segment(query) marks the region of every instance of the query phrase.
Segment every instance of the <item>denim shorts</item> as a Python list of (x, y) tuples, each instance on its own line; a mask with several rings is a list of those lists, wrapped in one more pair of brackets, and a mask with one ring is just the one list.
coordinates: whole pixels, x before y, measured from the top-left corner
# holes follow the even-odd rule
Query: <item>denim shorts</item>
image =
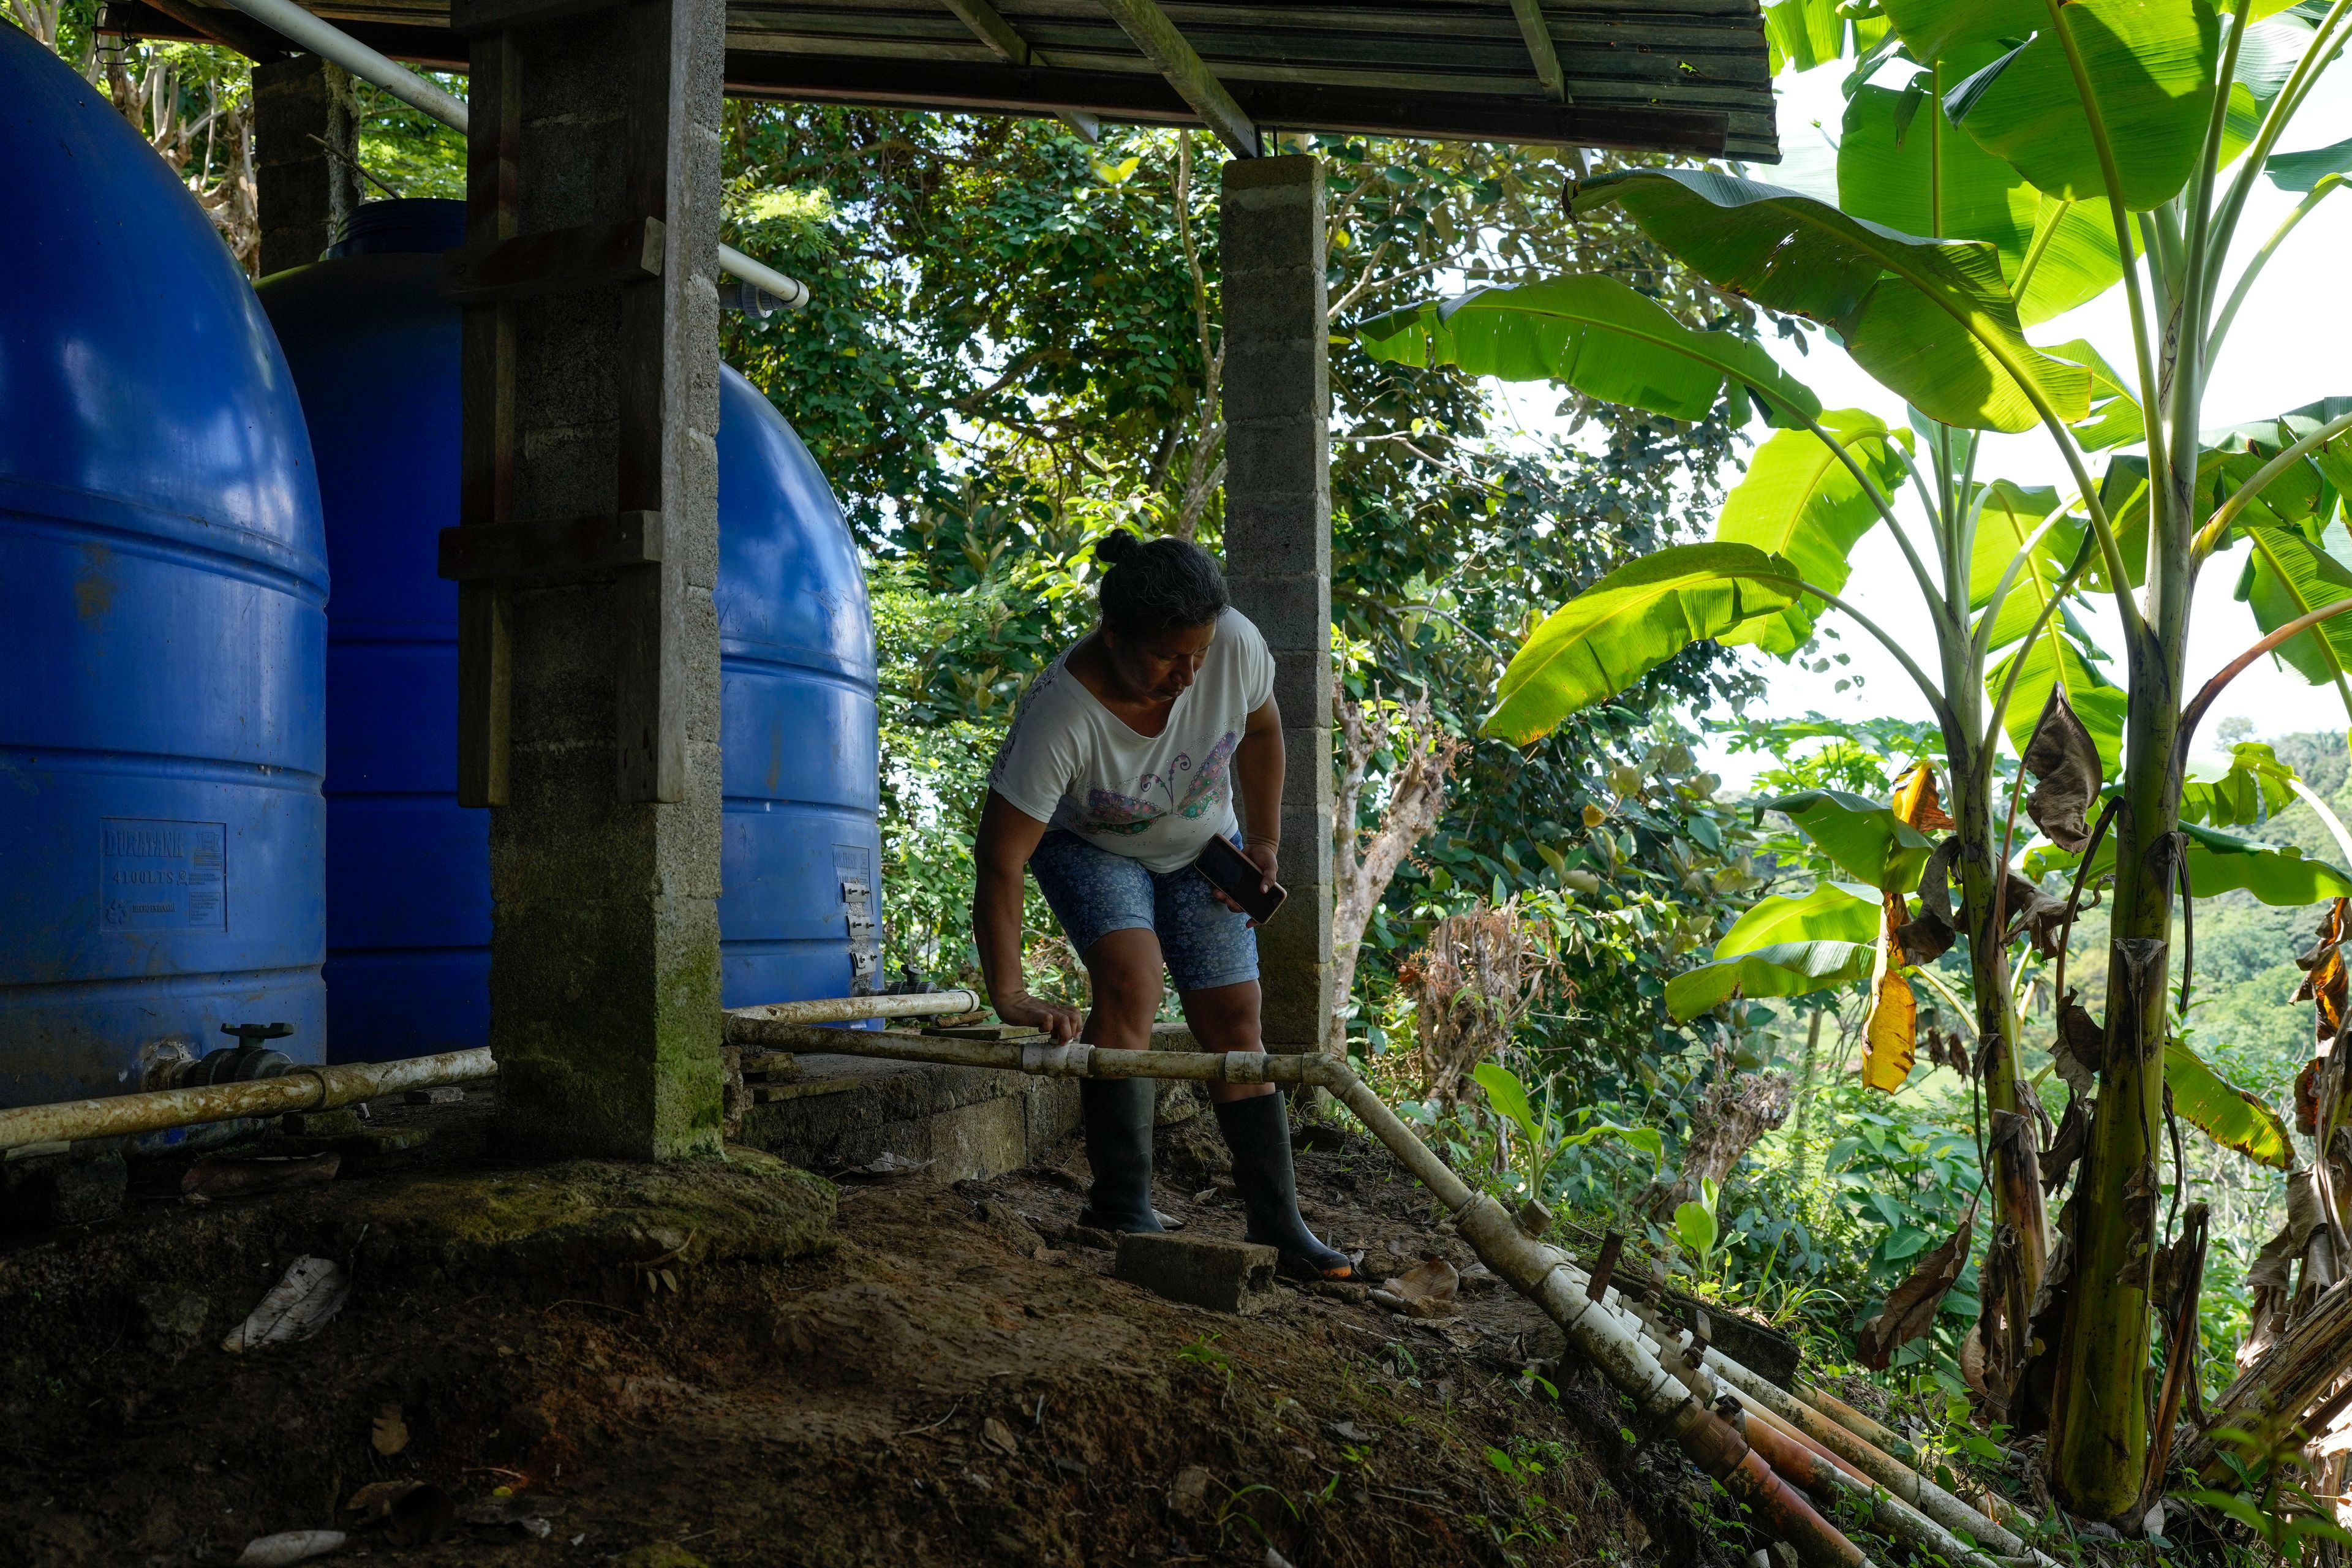
[(1255, 936), (1245, 916), (1218, 902), (1207, 879), (1191, 866), (1171, 872), (1154, 872), (1137, 860), (1105, 850), (1066, 830), (1051, 829), (1042, 837), (1029, 866), (1067, 938), (1082, 957), (1105, 935), (1120, 930), (1145, 929), (1157, 933), (1170, 978), (1180, 994), (1255, 980), (1259, 973)]

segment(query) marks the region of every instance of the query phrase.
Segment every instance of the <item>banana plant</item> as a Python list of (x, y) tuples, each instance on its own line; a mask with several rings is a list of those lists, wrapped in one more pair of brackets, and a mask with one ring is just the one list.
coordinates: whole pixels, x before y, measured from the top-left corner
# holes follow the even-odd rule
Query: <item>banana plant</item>
[[(1793, 651), (1825, 610), (1839, 610), (1886, 647), (1937, 717), (1951, 783), (1954, 857), (1988, 1103), (2020, 1119), (1994, 1145), (1995, 1212), (2016, 1237), (2030, 1299), (2047, 1246), (2007, 966), (2011, 854), (2025, 773), (2099, 813), (2050, 834), (2068, 852), (2108, 856), (2111, 981), (2077, 1180), (2061, 1220), (2072, 1264), (2028, 1339), (2054, 1348), (2047, 1458), (2053, 1491), (2074, 1512), (2135, 1530), (2160, 1478), (2146, 1475), (2149, 1322), (2174, 900), (2200, 869), (2266, 854), (2183, 832), (2186, 756), (2198, 722), (2234, 676), (2268, 652), (2351, 701), (2352, 543), (2339, 522), (2352, 405), (2322, 404), (2209, 442), (2200, 436), (2203, 392), (2245, 297), (2301, 219), (2352, 173), (2352, 144), (2280, 156), (2281, 138), (2352, 31), (2352, 0), (2281, 7), (2274, 0), (1780, 0), (1765, 13), (1773, 49), (1790, 62), (1851, 58), (1837, 204), (1710, 171), (1638, 169), (1584, 182), (1570, 196), (1579, 213), (1613, 205), (1714, 286), (1830, 328), (1854, 362), (1908, 407), (1900, 426), (1861, 410), (1829, 412), (1783, 373), (1757, 374), (1736, 339), (1689, 331), (1608, 279), (1556, 279), (1421, 306), (1367, 324), (1360, 339), (1377, 356), (1554, 382), (1675, 417), (1755, 406), (1773, 428), (1708, 544), (1669, 550), (1599, 582), (1537, 628), (1504, 674), (1488, 732), (1524, 743), (1704, 637)], [(2250, 548), (2239, 591), (2265, 635), (2191, 695), (2184, 659), (2194, 586), (2208, 559), (2242, 542)], [(1922, 598), (1934, 650), (1917, 653), (1839, 596), (1853, 543), (1880, 523), (1891, 528)], [(1977, 432), (2045, 432), (2071, 477), (2068, 498), (1977, 477)], [(2034, 344), (2027, 330), (2114, 288), (2125, 294), (2132, 338), (2114, 365), (2084, 343)], [(2225, 263), (2254, 184), (2265, 175), (2305, 199), (2224, 290)], [(2122, 686), (2104, 676), (2067, 604), (2091, 592), (2112, 598), (2122, 627)], [(2004, 742), (2023, 764), (2004, 802), (1995, 790)], [(1916, 518), (1898, 516), (1896, 489), (1916, 498)]]

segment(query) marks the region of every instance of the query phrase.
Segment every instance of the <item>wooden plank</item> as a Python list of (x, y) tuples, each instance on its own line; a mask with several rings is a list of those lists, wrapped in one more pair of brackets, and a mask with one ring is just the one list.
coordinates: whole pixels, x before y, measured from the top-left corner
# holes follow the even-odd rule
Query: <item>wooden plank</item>
[(660, 277), (667, 229), (657, 217), (636, 217), (608, 225), (593, 225), (510, 237), (492, 242), (471, 242), (442, 258), (440, 288), (443, 298), (464, 305), (520, 299), (556, 290), (618, 285)]
[[(963, 63), (982, 67), (1003, 66), (981, 45), (860, 39), (845, 43), (838, 37), (779, 31), (730, 31), (727, 37), (727, 48), (761, 53), (797, 55), (828, 58), (867, 58), (878, 61), (902, 59)], [(1137, 69), (1150, 75), (1148, 64), (1138, 60)]]
[(656, 510), (638, 510), (589, 517), (459, 526), (440, 531), (438, 575), (458, 581), (530, 579), (554, 579), (658, 562), (663, 559), (662, 515)]
[(1261, 152), (1257, 128), (1154, 0), (1098, 0), (1100, 4), (1203, 121), (1237, 156), (1255, 157)]
[(730, 16), (728, 35), (765, 32), (837, 40), (851, 48), (898, 42), (928, 45), (957, 58), (982, 59), (1002, 58), (952, 16), (944, 14), (917, 17), (877, 17), (831, 11), (770, 11), (754, 16)]
[(451, 29), (461, 34), (471, 35), (517, 27), (535, 27), (583, 16), (619, 5), (623, 0), (450, 0), (446, 11)]

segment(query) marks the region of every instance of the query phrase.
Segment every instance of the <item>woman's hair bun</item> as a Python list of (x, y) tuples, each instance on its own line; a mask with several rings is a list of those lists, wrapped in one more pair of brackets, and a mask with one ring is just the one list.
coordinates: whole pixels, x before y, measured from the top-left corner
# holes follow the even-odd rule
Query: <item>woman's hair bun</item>
[(1143, 540), (1126, 529), (1115, 529), (1099, 537), (1093, 547), (1096, 559), (1108, 566), (1098, 586), (1098, 601), (1105, 625), (1125, 635), (1153, 636), (1171, 626), (1192, 627), (1215, 622), (1231, 605), (1227, 587), (1213, 558), (1192, 542), (1171, 537)]

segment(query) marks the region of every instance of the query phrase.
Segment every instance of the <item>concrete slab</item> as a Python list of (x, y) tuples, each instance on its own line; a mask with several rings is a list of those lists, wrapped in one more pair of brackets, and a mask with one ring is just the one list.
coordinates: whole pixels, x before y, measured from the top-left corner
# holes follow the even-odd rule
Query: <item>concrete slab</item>
[(1224, 1312), (1245, 1313), (1271, 1299), (1279, 1256), (1272, 1246), (1174, 1233), (1121, 1235), (1118, 1238), (1113, 1277), (1177, 1301)]
[(992, 1176), (1033, 1164), (1078, 1124), (1077, 1082), (998, 1071), (822, 1054), (802, 1054), (798, 1079), (768, 1089), (770, 1098), (747, 1109), (740, 1142), (820, 1173), (866, 1164), (886, 1152), (927, 1163), (926, 1177), (940, 1183)]

